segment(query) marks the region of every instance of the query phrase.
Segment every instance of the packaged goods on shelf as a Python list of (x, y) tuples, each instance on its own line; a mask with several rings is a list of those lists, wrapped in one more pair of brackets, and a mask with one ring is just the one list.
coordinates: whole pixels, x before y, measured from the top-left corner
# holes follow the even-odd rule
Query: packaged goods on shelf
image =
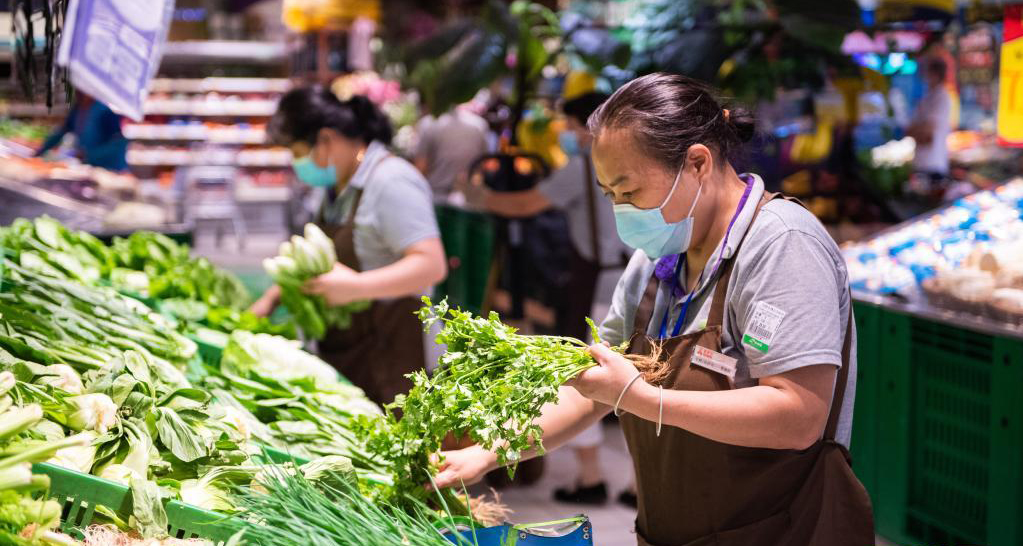
[(990, 314), (990, 306), (998, 307), (997, 318), (1004, 320), (1015, 313), (1023, 318), (1023, 179), (1016, 179), (992, 190), (982, 191), (958, 200), (944, 208), (916, 220), (903, 224), (867, 241), (846, 245), (843, 250), (853, 288), (863, 292), (878, 294), (898, 294), (911, 298), (922, 296), (937, 307), (969, 312), (980, 315)]

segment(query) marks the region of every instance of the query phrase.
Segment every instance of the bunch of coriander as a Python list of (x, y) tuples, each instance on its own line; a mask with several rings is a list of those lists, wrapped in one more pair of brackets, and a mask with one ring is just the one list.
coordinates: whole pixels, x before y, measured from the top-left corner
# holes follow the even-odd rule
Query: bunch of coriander
[[(542, 453), (541, 428), (534, 423), (545, 403), (557, 402), (559, 385), (597, 363), (586, 351), (587, 343), (568, 337), (519, 335), (516, 329), (501, 322), (495, 312), (484, 318), (448, 306), (446, 301), (433, 305), (429, 298), (423, 297), (425, 305), (418, 313), (427, 329), (439, 320), (444, 324), (435, 341), (448, 347), (432, 377), (420, 370), (410, 376), (415, 386), (388, 406), (388, 417), (379, 420), (361, 419), (359, 428), (370, 452), (389, 462), (394, 479), (394, 492), (401, 495), (415, 491), (430, 480), (433, 470), (429, 455), (440, 451), (442, 442), (450, 433), (458, 437), (466, 435), (484, 448), (496, 450), (499, 461), (512, 474), (522, 452), (534, 447)], [(395, 417), (395, 410), (400, 410), (401, 418)]]

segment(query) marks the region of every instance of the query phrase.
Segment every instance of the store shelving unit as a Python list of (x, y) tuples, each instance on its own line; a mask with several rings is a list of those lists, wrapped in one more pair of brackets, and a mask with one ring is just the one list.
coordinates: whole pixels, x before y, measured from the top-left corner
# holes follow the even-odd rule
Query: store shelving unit
[[(204, 217), (199, 225), (209, 219), (211, 194), (221, 201), (215, 208), (222, 212), (222, 224), (230, 224), (238, 236), (253, 231), (290, 229), (293, 176), (290, 171), (291, 157), (290, 150), (268, 146), (265, 126), (276, 107), (278, 97), (292, 87), (290, 80), (282, 77), (287, 67), (286, 43), (214, 40), (169, 42), (165, 48), (159, 77), (152, 81), (143, 121), (124, 125), (124, 133), (132, 142), (128, 154), (128, 162), (133, 172), (142, 179), (156, 180), (178, 198), (183, 217)], [(216, 172), (214, 179), (206, 180), (204, 176)], [(205, 203), (201, 210), (195, 203)]]

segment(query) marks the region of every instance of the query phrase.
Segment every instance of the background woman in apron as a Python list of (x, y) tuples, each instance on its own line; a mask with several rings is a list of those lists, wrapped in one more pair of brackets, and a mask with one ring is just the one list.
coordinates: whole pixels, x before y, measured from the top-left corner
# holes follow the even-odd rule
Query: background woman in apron
[[(611, 312), (601, 327), (601, 337), (612, 344), (627, 343), (629, 353), (656, 358), (657, 367), (644, 374), (627, 358), (602, 345), (590, 349), (600, 365), (585, 371), (562, 390), (560, 402), (547, 408), (540, 420), (545, 447), (556, 447), (613, 409), (623, 410), (622, 424), (636, 471), (638, 491), (637, 541), (642, 545), (864, 546), (874, 542), (870, 499), (850, 468), (848, 450), (855, 385), (855, 340), (847, 275), (839, 250), (818, 221), (797, 203), (766, 193), (758, 176), (737, 174), (729, 160), (753, 134), (753, 122), (743, 111), (724, 109), (705, 86), (682, 76), (655, 74), (634, 80), (617, 91), (590, 119), (596, 174), (605, 193), (614, 201), (617, 227), (622, 240), (637, 249), (614, 293)], [(469, 482), (496, 464), (494, 454), (474, 447), (446, 453), (438, 484)]]
[[(325, 188), (326, 196), (316, 221), (334, 241), (339, 261), (330, 272), (309, 281), (305, 291), (323, 296), (329, 304), (340, 305), (359, 300), (373, 300), (373, 307), (354, 316), (350, 329), (330, 331), (319, 344), (320, 355), (379, 404), (388, 403), (412, 385), (403, 375), (425, 366), (423, 330), (414, 312), (421, 307), (420, 296), (446, 276), (446, 264), (428, 183), (413, 165), (391, 154), (387, 149), (393, 133), (387, 117), (364, 96), (355, 96), (343, 102), (327, 89), (313, 87), (294, 90), (283, 96), (268, 129), (274, 141), (292, 148), (296, 177), (307, 185)], [(252, 308), (258, 314), (268, 314), (277, 304), (280, 290), (273, 286)]]

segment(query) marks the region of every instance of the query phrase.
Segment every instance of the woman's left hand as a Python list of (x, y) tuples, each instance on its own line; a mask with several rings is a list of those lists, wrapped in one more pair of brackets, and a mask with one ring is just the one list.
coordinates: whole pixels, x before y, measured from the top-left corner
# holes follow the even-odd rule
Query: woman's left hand
[(335, 263), (331, 271), (320, 275), (307, 281), (303, 287), (303, 291), (308, 294), (322, 296), (329, 306), (338, 306), (353, 302), (364, 298), (360, 295), (359, 282), (360, 273), (340, 263)]
[(565, 383), (575, 388), (585, 397), (607, 405), (613, 406), (617, 401), (622, 391), (638, 372), (635, 366), (621, 354), (615, 352), (608, 346), (604, 344), (596, 344), (589, 347), (588, 351), (599, 364), (584, 371), (574, 378)]

